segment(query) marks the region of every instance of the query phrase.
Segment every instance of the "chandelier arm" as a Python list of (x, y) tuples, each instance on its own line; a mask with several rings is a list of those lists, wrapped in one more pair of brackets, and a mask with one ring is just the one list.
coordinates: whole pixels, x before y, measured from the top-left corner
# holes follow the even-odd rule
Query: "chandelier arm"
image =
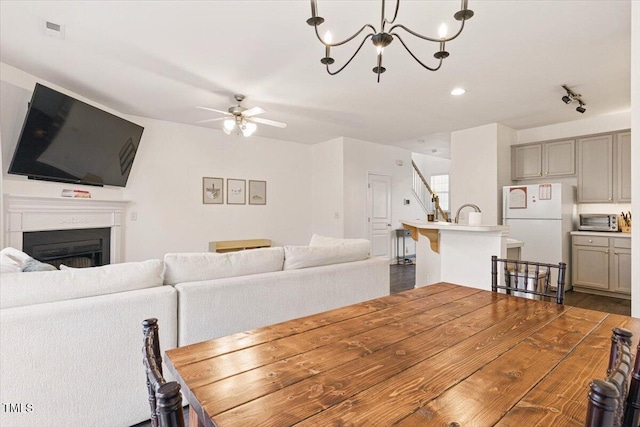
[(326, 64), (326, 69), (328, 74), (333, 75), (335, 75), (339, 73), (345, 68), (349, 65), (349, 64), (355, 57), (361, 49), (366, 41), (375, 34), (371, 33), (365, 36), (357, 49), (348, 61), (340, 68), (336, 71), (333, 72), (329, 70), (329, 64)]
[(362, 28), (350, 37), (340, 42), (332, 43), (325, 43), (321, 36), (319, 35), (318, 30), (318, 26), (316, 25), (314, 26), (316, 35), (319, 41), (326, 47), (334, 47), (342, 45), (347, 43), (354, 39), (368, 27), (375, 33), (378, 31), (370, 24), (365, 24)]
[[(385, 24), (393, 25), (397, 17), (399, 9), (399, 0), (396, 0), (396, 5), (394, 15), (392, 20), (388, 20), (385, 18), (383, 22), (383, 24)], [(383, 26), (383, 27), (381, 31), (384, 31), (384, 25)]]
[(453, 36), (446, 38), (439, 39), (430, 37), (424, 36), (412, 30), (401, 24), (397, 24), (391, 27), (389, 31), (390, 32), (397, 28), (400, 28), (406, 31), (410, 34), (424, 40), (435, 42), (447, 42), (455, 39), (463, 32), (465, 20), (464, 19), (461, 23), (460, 29)]
[(392, 33), (392, 36), (396, 37), (401, 43), (407, 52), (423, 67), (431, 71), (437, 71), (441, 67), (443, 60), (442, 58), (439, 59), (439, 63), (437, 67), (433, 68), (428, 66), (421, 61), (413, 54), (405, 43), (400, 36), (396, 33)]

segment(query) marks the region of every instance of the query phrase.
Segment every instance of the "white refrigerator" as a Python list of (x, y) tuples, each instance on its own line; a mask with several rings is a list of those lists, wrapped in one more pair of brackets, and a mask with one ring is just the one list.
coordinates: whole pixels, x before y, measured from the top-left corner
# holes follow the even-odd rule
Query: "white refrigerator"
[[(571, 289), (571, 274), (570, 233), (577, 226), (576, 203), (576, 189), (572, 186), (560, 183), (544, 183), (546, 184), (519, 185), (503, 187), (503, 224), (510, 226), (509, 237), (525, 242), (520, 252), (522, 260), (557, 264), (564, 261), (567, 265), (565, 280), (565, 290)], [(557, 282), (557, 273), (551, 278), (554, 289)]]

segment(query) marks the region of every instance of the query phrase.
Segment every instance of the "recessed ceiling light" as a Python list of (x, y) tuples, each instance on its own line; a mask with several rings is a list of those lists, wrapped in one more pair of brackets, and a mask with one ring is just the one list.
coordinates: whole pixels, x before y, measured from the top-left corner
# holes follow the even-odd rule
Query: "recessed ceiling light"
[(451, 91), (451, 95), (458, 96), (459, 96), (465, 93), (466, 91), (465, 89), (461, 88), (456, 88)]

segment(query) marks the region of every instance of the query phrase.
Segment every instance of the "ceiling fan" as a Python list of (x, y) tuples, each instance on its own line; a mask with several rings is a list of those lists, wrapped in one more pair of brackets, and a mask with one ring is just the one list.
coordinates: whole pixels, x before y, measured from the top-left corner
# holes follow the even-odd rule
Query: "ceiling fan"
[(223, 130), (228, 136), (236, 127), (246, 137), (251, 136), (257, 128), (257, 123), (280, 128), (284, 128), (288, 125), (284, 123), (257, 117), (254, 117), (265, 112), (265, 110), (259, 107), (255, 107), (248, 109), (240, 105), (246, 96), (237, 93), (234, 97), (239, 105), (230, 107), (227, 112), (207, 107), (197, 106), (197, 108), (223, 114), (227, 117), (222, 117), (198, 121), (197, 123), (203, 123), (224, 120), (223, 126)]

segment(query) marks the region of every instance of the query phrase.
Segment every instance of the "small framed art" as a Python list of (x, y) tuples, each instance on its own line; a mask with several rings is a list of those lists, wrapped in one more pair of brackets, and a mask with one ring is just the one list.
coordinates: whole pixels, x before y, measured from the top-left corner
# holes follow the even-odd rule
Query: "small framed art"
[(227, 179), (227, 204), (246, 204), (246, 180), (238, 179)]
[(249, 190), (248, 188), (249, 204), (252, 205), (266, 205), (266, 181), (249, 180)]
[(224, 204), (224, 182), (223, 178), (203, 177), (203, 204)]

